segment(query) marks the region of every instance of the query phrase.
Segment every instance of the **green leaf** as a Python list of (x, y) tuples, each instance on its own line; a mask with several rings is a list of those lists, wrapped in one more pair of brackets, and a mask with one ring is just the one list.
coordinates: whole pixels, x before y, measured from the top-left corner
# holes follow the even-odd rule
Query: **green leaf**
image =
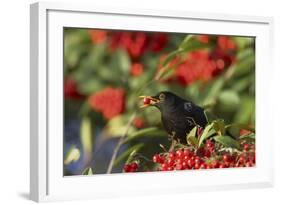
[(220, 119), (221, 120), (215, 120), (213, 123), (213, 127), (219, 135), (224, 135), (225, 133), (225, 125), (224, 120)]
[(197, 126), (195, 126), (188, 134), (186, 139), (188, 143), (189, 144), (196, 148), (198, 148), (198, 140), (196, 136), (197, 130)]
[(210, 137), (214, 134), (215, 134), (215, 129), (214, 131), (213, 126), (214, 124), (212, 123), (208, 125), (207, 125), (204, 130), (199, 140), (199, 146), (200, 148), (204, 140), (208, 139)]
[(249, 138), (250, 139), (255, 139), (255, 133), (251, 133), (249, 134), (243, 135), (238, 138), (243, 139)]
[(93, 171), (91, 167), (87, 167), (89, 168), (84, 169), (82, 173), (82, 175), (93, 175)]
[(200, 42), (196, 40), (192, 41), (191, 41), (184, 46), (180, 48), (183, 49), (180, 51), (187, 53), (187, 52), (201, 49), (207, 48), (210, 46), (207, 44), (203, 44)]
[(145, 136), (148, 137), (160, 137), (165, 136), (167, 135), (165, 131), (158, 129), (160, 128), (154, 127), (148, 127), (150, 128), (145, 128), (134, 132), (130, 134), (124, 142), (125, 143), (130, 142), (128, 141), (134, 140), (141, 137)]
[(106, 54), (107, 50), (107, 48), (105, 44), (97, 44), (93, 46), (91, 50), (87, 60), (89, 61), (89, 68), (92, 69), (96, 69), (96, 67), (98, 67), (102, 64)]
[(130, 69), (131, 63), (130, 59), (127, 53), (128, 52), (123, 51), (125, 50), (120, 49), (115, 55), (117, 55), (118, 59), (118, 61), (119, 65), (118, 65), (123, 73), (128, 73), (129, 69)]
[[(120, 116), (117, 116), (108, 121), (108, 122), (106, 126), (104, 131), (105, 133), (104, 137), (119, 137), (123, 135), (126, 131), (127, 130), (128, 116), (122, 115), (118, 115)], [(132, 134), (131, 133), (135, 132), (136, 129), (132, 126), (131, 125), (128, 131), (128, 135)]]
[(220, 109), (224, 111), (233, 111), (237, 109), (237, 108), (240, 104), (240, 98), (237, 93), (233, 90), (224, 90), (219, 94), (218, 99), (220, 105)]
[(183, 51), (177, 50), (174, 51), (168, 54), (166, 58), (164, 60), (162, 64), (162, 67), (164, 67), (173, 59), (180, 53)]
[(225, 128), (227, 129), (232, 127), (236, 127), (240, 129), (244, 129), (252, 132), (255, 133), (255, 128), (252, 127), (248, 125), (239, 123), (231, 123), (233, 124), (226, 125)]
[(240, 144), (235, 140), (228, 136), (224, 135), (222, 136), (216, 136), (215, 135), (214, 140), (217, 142), (221, 144), (226, 147), (236, 148), (236, 149), (240, 150)]
[(137, 144), (131, 147), (124, 152), (118, 156), (118, 158), (114, 161), (114, 165), (112, 166), (116, 166), (126, 159), (127, 159), (127, 163), (129, 163), (133, 157), (135, 153), (139, 151), (140, 149), (144, 147), (144, 145), (142, 142), (141, 144)]
[(80, 131), (80, 138), (83, 149), (85, 153), (92, 153), (92, 131), (91, 122), (89, 118), (88, 117), (84, 117), (81, 122)]
[(246, 141), (247, 142), (251, 142), (255, 141), (255, 133), (251, 133), (249, 134), (243, 135), (239, 137), (239, 141), (241, 142)]
[(78, 161), (80, 157), (80, 150), (74, 145), (72, 145), (67, 152), (65, 157), (64, 164), (67, 165), (74, 162)]
[(211, 82), (212, 83), (207, 85), (209, 86), (206, 86), (204, 91), (201, 95), (201, 101), (203, 105), (215, 104), (216, 99), (223, 87), (225, 82), (223, 78), (221, 77)]
[(184, 48), (185, 48), (188, 43), (189, 45), (189, 42), (193, 39), (194, 35), (187, 35), (181, 43), (179, 47), (183, 49)]
[(244, 96), (241, 98), (241, 102), (239, 108), (236, 113), (234, 118), (234, 122), (238, 122), (244, 124), (250, 124), (248, 123), (254, 124), (255, 116), (255, 98), (250, 96)]
[(234, 73), (232, 77), (235, 78), (248, 74), (254, 70), (255, 66), (255, 54), (252, 48), (249, 48), (244, 50), (240, 52), (239, 51), (237, 58), (238, 58), (237, 62), (234, 66)]

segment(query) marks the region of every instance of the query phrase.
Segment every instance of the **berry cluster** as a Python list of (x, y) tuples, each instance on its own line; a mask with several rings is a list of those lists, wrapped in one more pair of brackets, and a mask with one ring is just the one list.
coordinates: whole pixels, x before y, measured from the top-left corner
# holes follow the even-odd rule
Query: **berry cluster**
[[(153, 170), (160, 171), (186, 170), (201, 169), (228, 168), (241, 167), (251, 167), (255, 166), (255, 145), (248, 143), (242, 143), (243, 150), (234, 152), (226, 151), (219, 151), (219, 146), (211, 140), (207, 140), (207, 141), (203, 147), (197, 150), (192, 147), (179, 148), (173, 151), (155, 154), (152, 158), (154, 165)], [(127, 164), (123, 167), (125, 172), (133, 172), (138, 170), (138, 163), (134, 162), (131, 164)]]
[(138, 170), (139, 166), (137, 162), (131, 162), (133, 163), (125, 164), (125, 165), (123, 169), (124, 172), (136, 172)]
[(106, 119), (110, 119), (118, 115), (124, 111), (125, 105), (125, 92), (123, 89), (119, 88), (114, 88), (108, 87), (90, 96), (89, 101), (90, 106), (97, 111), (101, 112)]
[[(225, 69), (235, 62), (235, 58), (236, 46), (235, 42), (231, 38), (224, 36), (220, 36), (214, 40), (216, 40), (216, 45), (213, 49), (209, 50), (203, 50), (191, 51), (184, 55), (179, 58), (178, 56), (171, 60), (168, 66), (171, 69), (175, 69), (173, 76), (165, 80), (165, 82), (176, 82), (184, 86), (189, 85), (195, 81), (208, 81), (219, 74)], [(197, 40), (204, 44), (210, 43), (210, 36), (202, 35), (197, 36)], [(165, 58), (164, 54), (160, 59), (159, 66), (158, 66), (161, 70), (162, 64)]]
[(166, 153), (157, 154), (153, 156), (153, 162), (158, 165), (158, 170), (161, 171), (184, 170), (193, 169), (207, 169), (218, 168), (241, 167), (251, 167), (255, 166), (255, 155), (254, 146), (252, 143), (251, 145), (246, 143), (243, 145), (244, 149), (241, 153), (235, 153), (237, 152), (232, 153), (224, 151), (225, 152), (217, 152), (215, 149), (215, 143), (209, 140), (206, 143), (204, 147), (200, 149), (196, 150), (189, 148), (182, 148), (177, 150)]
[(69, 99), (82, 99), (86, 96), (83, 96), (83, 95), (79, 93), (77, 86), (77, 84), (74, 80), (70, 78), (66, 78), (64, 81), (64, 96)]
[(168, 41), (168, 37), (167, 34), (163, 33), (155, 33), (135, 32), (114, 32), (111, 37), (110, 46), (111, 50), (115, 50), (116, 48), (120, 47), (125, 49), (133, 60), (139, 59), (144, 53), (144, 52), (148, 50), (154, 52), (158, 52), (162, 50), (166, 45)]
[(94, 29), (90, 29), (89, 32), (92, 43), (97, 44), (104, 43), (107, 39), (107, 31), (103, 30)]

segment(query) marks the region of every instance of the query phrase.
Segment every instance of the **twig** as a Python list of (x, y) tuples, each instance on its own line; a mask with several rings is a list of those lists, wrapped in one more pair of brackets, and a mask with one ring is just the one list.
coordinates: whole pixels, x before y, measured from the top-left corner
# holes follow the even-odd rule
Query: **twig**
[(107, 170), (107, 174), (110, 174), (112, 170), (114, 163), (115, 160), (117, 156), (119, 150), (123, 143), (126, 139), (129, 129), (136, 115), (136, 112), (134, 112), (130, 118), (126, 126), (125, 132), (124, 133), (120, 138), (114, 150), (113, 149), (113, 153)]

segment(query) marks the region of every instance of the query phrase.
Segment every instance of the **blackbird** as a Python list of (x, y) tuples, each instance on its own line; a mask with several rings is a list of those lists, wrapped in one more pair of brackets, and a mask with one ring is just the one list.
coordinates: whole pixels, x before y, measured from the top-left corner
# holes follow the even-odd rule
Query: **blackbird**
[(140, 107), (156, 106), (160, 110), (161, 114), (161, 118), (163, 126), (168, 133), (172, 138), (172, 139), (182, 143), (186, 144), (186, 135), (196, 126), (203, 128), (207, 125), (207, 119), (205, 114), (204, 109), (196, 105), (192, 102), (184, 99), (171, 92), (163, 91), (154, 96), (139, 96), (144, 99), (144, 105)]

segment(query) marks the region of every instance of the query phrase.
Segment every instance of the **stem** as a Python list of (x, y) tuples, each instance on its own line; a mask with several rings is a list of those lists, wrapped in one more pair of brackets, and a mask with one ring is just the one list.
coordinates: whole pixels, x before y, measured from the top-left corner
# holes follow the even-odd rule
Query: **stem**
[(119, 150), (121, 146), (126, 139), (129, 129), (136, 115), (136, 112), (134, 112), (130, 118), (126, 126), (126, 128), (124, 133), (120, 138), (115, 148), (114, 148), (112, 156), (106, 173), (109, 174), (111, 173), (114, 163), (115, 160), (117, 156)]

